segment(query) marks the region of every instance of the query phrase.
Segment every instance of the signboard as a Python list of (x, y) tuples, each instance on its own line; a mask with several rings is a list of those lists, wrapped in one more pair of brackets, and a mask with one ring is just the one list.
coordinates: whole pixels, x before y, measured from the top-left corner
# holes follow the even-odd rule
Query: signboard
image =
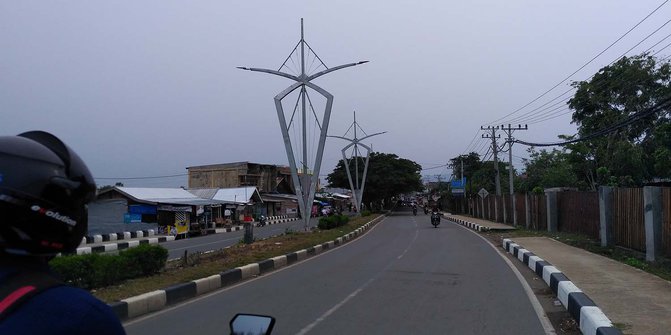
[(464, 196), (465, 192), (466, 178), (462, 178), (464, 179), (452, 180), (451, 183), (451, 193), (455, 196)]
[(483, 188), (478, 192), (478, 194), (481, 198), (485, 198), (489, 193)]
[(128, 208), (128, 212), (134, 214), (151, 214), (155, 215), (157, 210), (157, 207), (153, 205), (147, 205), (141, 204), (139, 205), (129, 205)]
[(142, 215), (137, 213), (125, 213), (124, 216), (124, 223), (128, 224), (129, 223), (141, 223), (142, 217)]
[(453, 189), (457, 188), (464, 189), (466, 184), (466, 178), (464, 177), (462, 181), (462, 179), (452, 180), (451, 183), (451, 188)]
[(191, 206), (183, 206), (163, 205), (159, 205), (157, 209), (161, 211), (183, 212), (191, 212)]

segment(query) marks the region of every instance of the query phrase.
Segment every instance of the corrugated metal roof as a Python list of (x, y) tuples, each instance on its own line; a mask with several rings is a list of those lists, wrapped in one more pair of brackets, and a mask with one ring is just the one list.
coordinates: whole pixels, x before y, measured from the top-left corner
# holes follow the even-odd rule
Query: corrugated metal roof
[(219, 189), (217, 188), (202, 188), (200, 189), (188, 189), (188, 193), (189, 192), (201, 198), (208, 199), (212, 199)]
[(262, 201), (259, 193), (256, 187), (241, 187), (239, 188), (222, 188), (218, 190), (212, 199), (215, 200), (227, 203), (249, 203), (253, 199), (258, 199), (258, 201)]
[(140, 202), (161, 203), (171, 204), (192, 205), (201, 205), (220, 204), (221, 202), (214, 200), (201, 198), (181, 188), (145, 188), (123, 187), (114, 187), (120, 192)]
[(216, 201), (223, 203), (239, 203), (237, 204), (247, 203), (251, 200), (257, 200), (262, 201), (257, 188), (249, 186), (251, 187), (227, 188), (215, 188), (193, 189), (187, 190), (191, 193), (199, 197)]

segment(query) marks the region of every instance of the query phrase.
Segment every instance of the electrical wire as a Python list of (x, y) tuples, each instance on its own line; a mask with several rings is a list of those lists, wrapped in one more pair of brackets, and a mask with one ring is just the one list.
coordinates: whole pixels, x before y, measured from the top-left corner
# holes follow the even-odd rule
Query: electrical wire
[(537, 101), (546, 95), (560, 85), (565, 82), (578, 72), (584, 68), (596, 59), (625, 37), (632, 31), (645, 21), (652, 15), (656, 12), (670, 0), (666, 0), (626, 32), (607, 47), (600, 52), (576, 70), (567, 76), (565, 78), (549, 89), (526, 104), (510, 113), (507, 114), (502, 117), (490, 122), (490, 124), (494, 124), (512, 115), (513, 115)]
[(630, 125), (663, 109), (667, 107), (671, 106), (671, 95), (663, 99), (656, 105), (649, 108), (644, 111), (638, 112), (633, 114), (621, 121), (590, 134), (582, 137), (566, 141), (549, 143), (535, 143), (519, 140), (514, 140), (514, 142), (529, 146), (559, 146), (584, 141), (601, 136)]

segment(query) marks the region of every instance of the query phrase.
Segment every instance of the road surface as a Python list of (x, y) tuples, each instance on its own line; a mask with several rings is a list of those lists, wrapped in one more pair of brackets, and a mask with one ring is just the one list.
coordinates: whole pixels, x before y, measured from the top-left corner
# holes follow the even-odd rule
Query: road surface
[(383, 221), (361, 238), (308, 260), (244, 283), (203, 296), (162, 311), (127, 322), (125, 328), (129, 335), (150, 334), (192, 334), (215, 335), (228, 334), (228, 321), (238, 312), (267, 314), (277, 318), (274, 334), (542, 334), (545, 331), (523, 287), (511, 269), (491, 246), (480, 237), (462, 227), (444, 221), (438, 229), (431, 226), (429, 217), (421, 213), (415, 217), (409, 212), (398, 212)]

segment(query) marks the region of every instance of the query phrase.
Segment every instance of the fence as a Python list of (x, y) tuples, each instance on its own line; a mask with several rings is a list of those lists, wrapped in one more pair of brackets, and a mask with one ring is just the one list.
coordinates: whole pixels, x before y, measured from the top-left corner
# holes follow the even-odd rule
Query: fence
[[(601, 220), (600, 211), (604, 211), (608, 227), (612, 226), (612, 241), (608, 240), (608, 244), (612, 243), (619, 246), (639, 251), (646, 252), (646, 232), (645, 201), (653, 208), (653, 213), (648, 219), (656, 226), (659, 222), (653, 217), (661, 218), (661, 238), (653, 236), (648, 242), (655, 246), (654, 250), (650, 250), (648, 257), (653, 253), (671, 258), (671, 187), (662, 187), (647, 194), (660, 194), (645, 199), (643, 188), (603, 188), (604, 192), (613, 196), (603, 197), (609, 199), (602, 210), (598, 192), (556, 191), (556, 212), (550, 212), (551, 217), (556, 219), (558, 231), (583, 234), (595, 239), (600, 239)], [(540, 230), (548, 230), (548, 207), (546, 194), (516, 194), (516, 203), (517, 225), (526, 225), (529, 229)], [(474, 216), (494, 221), (512, 224), (513, 220), (512, 202), (509, 195), (499, 197), (490, 194), (485, 199), (475, 198), (469, 200)], [(650, 233), (659, 228), (654, 228)]]
[(616, 188), (613, 192), (613, 223), (614, 241), (616, 245), (640, 251), (646, 251), (646, 246), (644, 216), (644, 209), (643, 188)]
[(585, 234), (595, 239), (599, 239), (600, 218), (599, 217), (599, 200), (597, 192), (566, 191), (558, 193), (557, 201), (558, 217), (558, 230), (564, 232)]
[(662, 247), (664, 251), (665, 256), (671, 258), (671, 188), (664, 188), (662, 191)]

